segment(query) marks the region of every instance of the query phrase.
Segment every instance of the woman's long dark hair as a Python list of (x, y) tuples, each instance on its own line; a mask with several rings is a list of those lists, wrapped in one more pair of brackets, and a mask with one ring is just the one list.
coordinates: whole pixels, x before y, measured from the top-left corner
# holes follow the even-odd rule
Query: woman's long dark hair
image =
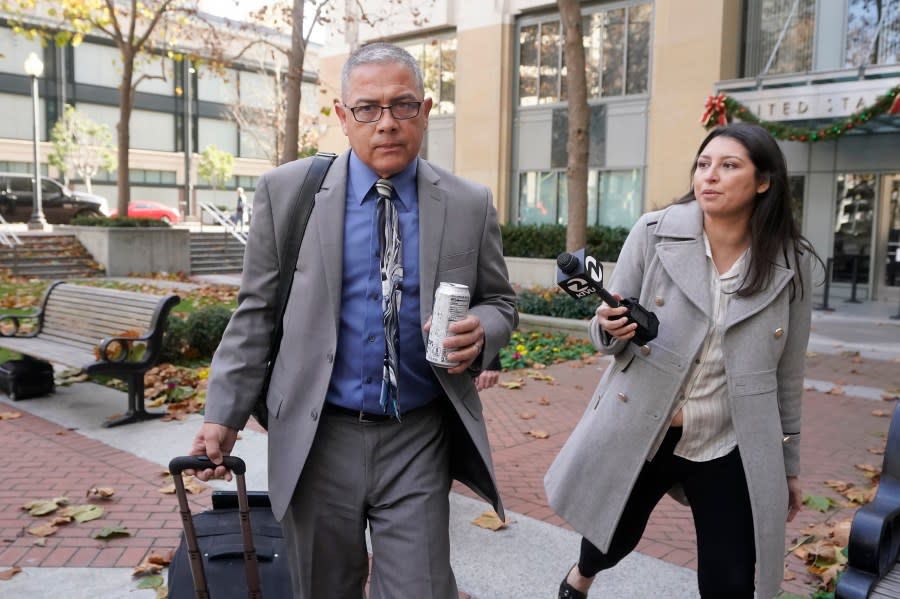
[[(749, 268), (741, 286), (736, 293), (740, 296), (751, 296), (766, 288), (771, 279), (777, 255), (780, 251), (788, 265), (793, 264), (798, 277), (802, 294), (803, 284), (802, 275), (797, 267), (801, 255), (807, 251), (821, 263), (820, 259), (807, 239), (801, 234), (792, 214), (790, 189), (785, 158), (775, 139), (762, 127), (748, 123), (734, 123), (711, 130), (696, 152), (698, 158), (712, 139), (723, 136), (736, 140), (745, 148), (756, 170), (757, 182), (769, 181), (768, 190), (756, 195), (753, 211), (750, 218), (751, 252)], [(676, 203), (685, 203), (696, 200), (693, 190), (693, 179), (697, 166), (696, 156), (691, 171), (691, 190)], [(792, 279), (791, 300), (795, 298), (796, 286)], [(793, 261), (788, 261), (788, 252), (793, 253)]]

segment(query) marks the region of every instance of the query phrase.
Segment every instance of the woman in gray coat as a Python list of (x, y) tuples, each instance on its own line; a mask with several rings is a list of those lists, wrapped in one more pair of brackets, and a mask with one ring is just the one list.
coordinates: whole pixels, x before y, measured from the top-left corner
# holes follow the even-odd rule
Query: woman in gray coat
[(659, 316), (659, 337), (642, 347), (630, 342), (636, 326), (622, 317), (626, 308), (598, 307), (590, 329), (596, 347), (615, 358), (601, 380), (584, 415), (546, 475), (545, 485), (551, 507), (583, 536), (580, 558), (560, 584), (559, 599), (584, 599), (596, 573), (613, 566), (637, 546), (652, 510), (666, 492), (675, 492), (690, 504), (697, 534), (699, 587), (702, 598), (771, 598), (777, 595), (783, 572), (785, 524), (800, 509), (802, 493), (798, 482), (800, 415), (805, 351), (809, 335), (811, 262), (818, 258), (792, 218), (786, 163), (774, 139), (762, 127), (741, 123), (714, 129), (701, 144), (692, 171), (692, 191), (668, 208), (642, 216), (624, 243), (609, 289), (620, 297), (635, 297)]

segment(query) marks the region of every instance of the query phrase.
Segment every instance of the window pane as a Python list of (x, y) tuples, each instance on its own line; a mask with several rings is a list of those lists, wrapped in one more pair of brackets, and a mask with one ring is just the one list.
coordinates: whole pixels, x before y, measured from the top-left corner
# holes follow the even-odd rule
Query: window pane
[(598, 224), (597, 203), (599, 171), (591, 170), (588, 172), (587, 191), (587, 218), (586, 222), (588, 226), (590, 226)]
[(601, 41), (602, 37), (602, 13), (594, 13), (585, 17), (583, 23), (583, 31), (585, 38), (585, 53), (587, 94), (589, 98), (596, 98), (601, 96), (600, 77), (602, 53)]
[(455, 38), (442, 41), (440, 46), (441, 64), (440, 102), (438, 106), (440, 114), (451, 114), (455, 112), (455, 73), (456, 51), (457, 46)]
[(540, 80), (539, 103), (557, 102), (559, 98), (559, 70), (560, 38), (560, 24), (557, 20), (553, 22), (542, 23), (541, 28)]
[(845, 67), (856, 67), (871, 64), (896, 64), (900, 55), (900, 2), (894, 1), (885, 2), (873, 0), (849, 0), (848, 11), (847, 45), (845, 57)]
[(639, 94), (648, 92), (650, 23), (651, 9), (649, 3), (628, 8), (628, 44), (626, 88), (626, 94)]
[(625, 23), (625, 9), (617, 9), (604, 12), (603, 54), (602, 95), (607, 96), (622, 95), (624, 88), (624, 63)]
[(421, 65), (423, 71), (425, 96), (433, 98), (435, 103), (439, 104), (441, 99), (440, 94), (440, 49), (437, 40), (432, 40), (424, 43), (424, 59)]
[(559, 172), (557, 179), (557, 198), (558, 196), (557, 218), (556, 223), (564, 225), (568, 223), (568, 215), (567, 174), (564, 172)]
[(519, 59), (520, 63), (519, 70), (519, 99), (520, 105), (537, 105), (537, 77), (538, 63), (537, 40), (538, 25), (532, 25), (521, 28), (519, 38)]
[(875, 198), (876, 175), (872, 174), (848, 173), (837, 176), (837, 195), (835, 209), (832, 280), (836, 282), (857, 283), (865, 286), (868, 280), (870, 251), (872, 235), (872, 221)]
[(599, 201), (599, 225), (631, 228), (641, 214), (641, 178), (639, 168), (626, 171), (616, 171), (602, 172), (600, 176)]
[(554, 172), (528, 172), (520, 174), (519, 222), (525, 224), (551, 224), (556, 222), (556, 176)]
[[(766, 74), (796, 73), (811, 70), (816, 0), (799, 0), (796, 12), (790, 20), (783, 39)], [(782, 31), (791, 14), (792, 6), (796, 0), (762, 0), (760, 30), (760, 73), (764, 70), (775, 48)]]

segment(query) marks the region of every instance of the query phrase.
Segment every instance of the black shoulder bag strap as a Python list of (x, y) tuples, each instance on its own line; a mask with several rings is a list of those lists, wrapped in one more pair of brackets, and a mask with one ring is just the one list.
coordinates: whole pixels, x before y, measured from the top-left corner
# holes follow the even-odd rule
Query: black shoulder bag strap
[(279, 280), (277, 290), (278, 301), (274, 311), (276, 318), (267, 358), (266, 369), (262, 387), (254, 405), (252, 413), (261, 426), (268, 429), (268, 410), (266, 404), (268, 389), (283, 332), (283, 319), (291, 288), (302, 241), (314, 204), (315, 195), (320, 189), (326, 174), (336, 157), (333, 153), (318, 152), (315, 157), (302, 183), (298, 195), (290, 206), (288, 214), (283, 224), (286, 229), (279, 267)]

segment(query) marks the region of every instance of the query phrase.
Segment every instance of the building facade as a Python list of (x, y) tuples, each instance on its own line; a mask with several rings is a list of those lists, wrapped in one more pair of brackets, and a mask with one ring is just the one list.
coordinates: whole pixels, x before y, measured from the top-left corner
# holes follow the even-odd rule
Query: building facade
[[(591, 118), (588, 223), (630, 227), (641, 213), (667, 205), (688, 190), (693, 153), (707, 132), (699, 122), (708, 95), (722, 93), (760, 108), (760, 118), (776, 123), (825, 124), (842, 113), (833, 109), (815, 117), (796, 108), (798, 101), (848, 103), (849, 113), (897, 84), (900, 0), (615, 0), (581, 3)], [(400, 14), (387, 25), (360, 29), (359, 42), (384, 39), (406, 47), (423, 62), (427, 95), (435, 99), (423, 156), (491, 188), (502, 222), (559, 223), (566, 222), (566, 69), (559, 13), (555, 2), (520, 0), (485, 2), (436, 0), (428, 8), (426, 24), (417, 26)], [(898, 239), (897, 172), (900, 167), (900, 117), (882, 116), (832, 141), (783, 141), (802, 229), (823, 258), (833, 258), (831, 297), (850, 298), (855, 261), (858, 298), (896, 299), (900, 282), (896, 257)], [(339, 98), (340, 69), (350, 49), (338, 35), (323, 44), (320, 73), (324, 105)], [(336, 119), (332, 119), (320, 146), (337, 151), (347, 146)], [(768, 113), (770, 105), (780, 107), (781, 114)]]
[[(273, 60), (272, 53), (253, 53), (221, 70), (159, 56), (138, 62), (136, 77), (148, 76), (138, 85), (130, 125), (131, 144), (129, 177), (132, 200), (155, 200), (181, 209), (183, 214), (196, 214), (197, 202), (207, 202), (232, 208), (236, 200), (235, 188), (242, 187), (252, 193), (259, 175), (272, 167), (273, 130), (255, 121), (235, 117), (235, 110), (269, 109), (281, 96), (276, 89), (276, 73), (286, 71), (286, 60)], [(43, 47), (38, 39), (29, 40), (15, 33), (7, 22), (0, 20), (0, 110), (16, 117), (0, 119), (0, 171), (33, 172), (33, 147), (31, 81), (22, 68), (27, 55), (34, 51), (44, 62), (44, 74), (39, 80), (39, 101), (42, 172), (61, 179), (64, 175), (46, 164), (50, 149), (50, 131), (68, 103), (96, 123), (108, 126), (115, 141), (119, 112), (120, 59), (118, 50), (109, 40), (87, 37), (79, 46)], [(199, 154), (210, 144), (235, 156), (233, 178), (214, 187), (196, 173)], [(302, 95), (302, 114), (317, 116), (316, 49), (307, 54)], [(93, 192), (105, 196), (114, 207), (117, 190), (115, 173), (102, 172), (93, 179)], [(273, 31), (270, 38), (289, 47), (289, 39)], [(72, 184), (81, 189), (82, 185), (76, 174)], [(190, 160), (186, 160), (186, 146), (191, 148)], [(186, 202), (189, 187), (192, 202)]]

